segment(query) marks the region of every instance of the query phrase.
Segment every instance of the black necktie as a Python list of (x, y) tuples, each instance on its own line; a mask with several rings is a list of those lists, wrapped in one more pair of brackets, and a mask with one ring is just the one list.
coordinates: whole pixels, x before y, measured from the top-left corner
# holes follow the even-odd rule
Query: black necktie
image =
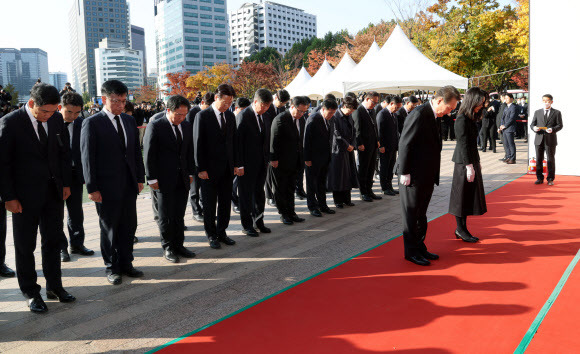
[(224, 117), (224, 113), (222, 112), (220, 112), (220, 118), (221, 130), (224, 131), (225, 131), (226, 127), (226, 123)]
[(116, 122), (117, 126), (117, 130), (121, 144), (124, 151), (126, 148), (126, 144), (124, 132), (122, 125), (120, 121), (120, 117), (119, 116), (115, 116), (114, 118)]
[(546, 124), (548, 119), (549, 110), (545, 110), (544, 119), (544, 124)]
[(38, 133), (40, 143), (43, 149), (45, 149), (48, 145), (48, 139), (47, 134), (42, 123), (43, 122), (37, 121)]
[(173, 125), (173, 126), (176, 136), (178, 148), (181, 149), (182, 143), (183, 141), (181, 133), (178, 127), (178, 125)]
[(327, 120), (323, 118), (324, 123), (327, 131), (329, 130), (328, 121)]
[(264, 130), (264, 123), (261, 115), (257, 115), (258, 117), (260, 127), (260, 131), (263, 132)]
[(299, 136), (300, 134), (299, 119), (294, 120), (296, 121), (296, 128), (297, 130)]
[(67, 128), (68, 130), (68, 128), (71, 123), (72, 122), (65, 122), (64, 125), (65, 123), (65, 128)]

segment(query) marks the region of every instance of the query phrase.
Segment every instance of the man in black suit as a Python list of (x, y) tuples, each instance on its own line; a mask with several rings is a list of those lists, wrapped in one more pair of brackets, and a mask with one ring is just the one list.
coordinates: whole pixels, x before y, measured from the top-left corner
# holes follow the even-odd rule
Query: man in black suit
[(460, 98), (460, 94), (454, 86), (445, 86), (437, 91), (432, 100), (416, 108), (407, 118), (399, 143), (399, 167), (401, 204), (404, 229), (403, 233), (405, 250), (405, 259), (416, 264), (424, 266), (429, 265), (431, 260), (435, 260), (440, 257), (433, 253), (428, 252), (425, 243), (428, 223), (426, 213), (435, 185), (439, 185), (440, 167), (442, 144), (438, 118), (450, 113), (456, 106)]
[[(218, 87), (213, 104), (196, 115), (193, 129), (195, 161), (198, 175), (201, 180), (201, 192), (204, 215), (204, 228), (211, 248), (217, 249), (221, 247), (220, 242), (229, 245), (234, 245), (235, 241), (227, 236), (226, 231), (229, 224), (231, 211), (230, 204), (232, 192), (232, 183), (234, 175), (238, 175), (238, 156), (235, 147), (237, 142), (235, 117), (229, 110), (235, 95), (235, 91), (231, 85), (223, 84)], [(216, 208), (217, 210), (217, 226), (216, 223)]]
[(258, 89), (255, 94), (253, 103), (236, 116), (238, 141), (236, 149), (239, 154), (239, 169), (243, 171), (243, 175), (236, 177), (239, 181), (239, 198), (241, 222), (243, 228), (242, 232), (251, 237), (258, 237), (254, 225), (263, 233), (268, 233), (272, 231), (264, 225), (265, 192), (264, 188), (268, 163), (268, 146), (266, 127), (263, 116), (267, 111), (272, 103), (273, 99), (271, 92), (266, 89)]
[(59, 92), (55, 87), (42, 83), (33, 86), (29, 100), (22, 108), (7, 115), (0, 120), (0, 194), (7, 210), (12, 212), (13, 230), (18, 282), (21, 291), (27, 299), (30, 311), (40, 313), (48, 310), (40, 294), (41, 287), (37, 283), (34, 253), (37, 241), (37, 233), (40, 226), (42, 262), (43, 272), (46, 279), (47, 295), (49, 299), (58, 299), (62, 302), (71, 302), (76, 299), (63, 288), (61, 276), (61, 263), (59, 257), (62, 239), (60, 234), (63, 227), (62, 211), (64, 202), (70, 195), (71, 165), (68, 141), (62, 118), (56, 114), (60, 100)]
[[(200, 195), (201, 181), (196, 172), (193, 181), (190, 186), (189, 195), (190, 204), (192, 208), (194, 221), (203, 222), (203, 209), (200, 203)], [(206, 109), (211, 106), (215, 99), (215, 94), (212, 92), (207, 92), (203, 97), (200, 104), (191, 108), (186, 117), (186, 121), (193, 127), (195, 122), (195, 118), (197, 114), (201, 111)]]
[[(234, 176), (232, 194), (232, 208), (235, 213), (240, 213), (238, 189), (239, 185), (239, 176)], [(250, 100), (244, 97), (240, 97), (236, 99), (234, 112), (233, 112), (236, 117), (240, 113), (244, 110), (251, 105)]]
[[(537, 180), (534, 184), (542, 184), (544, 179), (543, 169), (544, 151), (547, 155), (547, 165), (548, 173), (547, 177), (548, 185), (553, 185), (555, 177), (555, 154), (557, 143), (557, 132), (563, 128), (562, 116), (560, 111), (552, 108), (553, 100), (553, 95), (546, 94), (542, 97), (544, 108), (535, 111), (530, 127), (536, 134), (534, 142), (536, 153), (536, 172)], [(540, 130), (540, 127), (545, 128)]]
[(386, 95), (384, 95), (383, 99), (380, 103), (375, 106), (375, 116), (379, 114), (380, 111), (384, 109), (388, 106), (392, 99), (392, 95), (388, 94)]
[[(266, 136), (267, 142), (271, 141), (270, 140), (271, 123), (275, 117), (286, 110), (286, 105), (290, 100), (290, 95), (286, 90), (282, 89), (274, 94), (274, 98), (273, 103), (270, 107), (267, 112), (264, 116), (265, 120)], [(266, 193), (267, 203), (272, 206), (275, 206), (275, 202), (274, 195), (272, 189), (273, 171), (270, 165), (268, 167), (266, 181)], [(268, 153), (269, 155), (269, 147), (270, 149), (269, 143), (267, 143)]]
[(489, 142), (489, 147), (495, 154), (496, 150), (496, 141), (494, 136), (497, 130), (496, 125), (496, 117), (500, 108), (501, 104), (498, 99), (498, 95), (496, 93), (491, 97), (493, 98), (489, 103), (489, 107), (484, 107), (485, 111), (483, 116), (482, 123), (481, 137), (482, 153), (487, 151), (488, 140)]
[(505, 159), (499, 159), (507, 164), (516, 164), (516, 156), (515, 137), (516, 131), (517, 109), (517, 105), (513, 104), (514, 99), (512, 93), (507, 93), (505, 96), (506, 107), (502, 114), (501, 123), (497, 131), (503, 134), (505, 154)]
[(189, 100), (177, 94), (169, 97), (163, 117), (157, 119), (149, 124), (146, 130), (144, 138), (144, 149), (145, 169), (148, 183), (151, 187), (152, 199), (156, 204), (158, 216), (156, 220), (159, 227), (164, 258), (173, 263), (179, 262), (179, 257), (192, 258), (196, 255), (184, 246), (184, 218), (187, 205), (188, 193), (195, 172), (193, 148), (193, 130), (190, 124), (184, 119), (190, 108)]
[(316, 217), (321, 217), (323, 212), (329, 214), (335, 214), (335, 211), (330, 209), (326, 202), (326, 186), (327, 176), (331, 155), (331, 151), (333, 132), (333, 128), (330, 121), (338, 108), (336, 100), (329, 99), (322, 102), (320, 112), (313, 113), (306, 121), (304, 137), (304, 161), (306, 169), (307, 205), (311, 214)]
[(356, 141), (358, 148), (358, 171), (361, 200), (368, 202), (375, 200), (382, 199), (382, 197), (375, 195), (372, 190), (374, 179), (375, 164), (378, 148), (380, 144), (378, 140), (376, 125), (376, 117), (374, 108), (379, 102), (379, 94), (374, 91), (366, 92), (362, 103), (352, 115), (354, 122), (356, 134)]
[[(82, 204), (83, 203), (84, 183), (80, 145), (80, 138), (82, 125), (84, 118), (80, 116), (83, 105), (83, 101), (82, 96), (77, 93), (68, 92), (61, 96), (61, 103), (59, 106), (59, 111), (64, 123), (70, 144), (72, 167), (72, 175), (70, 187), (71, 194), (65, 202), (68, 213), (67, 222), (67, 227), (70, 240), (70, 249), (71, 253), (89, 256), (94, 254), (94, 251), (89, 249), (84, 246), (85, 235), (84, 226), (84, 216)], [(63, 229), (61, 236), (63, 240), (63, 244), (61, 250), (61, 261), (66, 262), (70, 261), (70, 256), (68, 252), (68, 243)]]
[(83, 172), (89, 199), (95, 202), (100, 224), (101, 253), (106, 267), (107, 280), (114, 285), (121, 284), (123, 274), (130, 277), (142, 277), (143, 272), (133, 267), (133, 242), (137, 226), (136, 198), (143, 188), (144, 178), (144, 168), (137, 127), (134, 118), (123, 113), (128, 91), (127, 86), (118, 80), (107, 80), (101, 87), (104, 110), (84, 120), (81, 132), (81, 148)]
[(414, 110), (419, 104), (419, 99), (415, 96), (409, 96), (404, 99), (404, 103), (403, 107), (400, 108), (396, 114), (397, 115), (399, 136), (400, 135), (403, 129), (406, 117)]
[[(497, 112), (496, 121), (496, 126), (498, 129), (501, 125), (501, 120), (503, 116), (503, 113), (507, 107), (507, 105), (505, 101), (506, 97), (506, 93), (505, 92), (500, 94), (500, 104), (499, 108)], [(499, 144), (503, 144), (503, 133), (497, 129), (496, 133), (498, 134)]]
[[(301, 164), (298, 171), (296, 175), (296, 180), (295, 197), (301, 200), (308, 198), (304, 189), (304, 174), (305, 168), (304, 164)], [(303, 128), (300, 131), (301, 138), (300, 143), (301, 144), (300, 151), (300, 157), (303, 162), (303, 150), (304, 128), (306, 123), (306, 119), (307, 115), (303, 115), (300, 119), (299, 125)], [(311, 102), (310, 97), (303, 96), (304, 100), (308, 102), (310, 108)]]
[(294, 194), (296, 177), (297, 174), (303, 164), (302, 155), (304, 127), (300, 119), (308, 110), (310, 102), (308, 98), (301, 96), (297, 96), (292, 99), (290, 109), (279, 114), (272, 122), (270, 141), (270, 164), (273, 169), (273, 190), (276, 203), (282, 222), (287, 225), (291, 225), (295, 222), (301, 222), (305, 220), (297, 216), (295, 212)]
[(399, 193), (392, 188), (393, 169), (395, 165), (399, 139), (397, 111), (402, 108), (402, 100), (400, 96), (392, 96), (389, 103), (377, 116), (377, 123), (380, 146), (379, 150), (380, 168), (380, 182), (382, 191), (386, 195), (393, 196)]

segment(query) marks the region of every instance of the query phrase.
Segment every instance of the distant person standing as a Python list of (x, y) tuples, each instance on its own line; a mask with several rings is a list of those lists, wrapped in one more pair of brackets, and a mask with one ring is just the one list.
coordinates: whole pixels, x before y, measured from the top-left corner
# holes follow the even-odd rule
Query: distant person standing
[(396, 114), (398, 119), (398, 126), (399, 136), (402, 131), (404, 126), (404, 125), (406, 117), (419, 105), (419, 101), (417, 97), (415, 96), (409, 96), (404, 99), (404, 105), (400, 108)]
[(536, 153), (536, 172), (537, 180), (534, 184), (542, 184), (544, 180), (543, 169), (544, 152), (547, 156), (547, 166), (548, 172), (547, 179), (548, 185), (553, 185), (555, 177), (555, 157), (557, 142), (557, 132), (563, 128), (562, 116), (560, 111), (552, 108), (553, 100), (553, 95), (547, 94), (542, 97), (544, 108), (535, 111), (530, 127), (536, 134), (534, 142)]
[(489, 142), (489, 149), (496, 153), (496, 143), (495, 134), (497, 130), (496, 123), (496, 117), (500, 108), (500, 103), (498, 100), (498, 95), (494, 94), (491, 101), (486, 101), (486, 105), (484, 108), (482, 123), (481, 140), (482, 152), (487, 152), (488, 140)]
[(400, 96), (392, 96), (391, 101), (377, 114), (377, 123), (379, 140), (381, 147), (379, 148), (380, 170), (380, 183), (382, 191), (385, 195), (394, 196), (400, 193), (393, 189), (392, 182), (399, 141), (398, 120), (396, 113), (402, 106), (402, 100)]
[(497, 131), (503, 133), (504, 138), (505, 159), (499, 159), (507, 164), (516, 164), (516, 156), (515, 137), (516, 131), (517, 109), (517, 105), (513, 104), (514, 99), (512, 93), (507, 93), (505, 96), (506, 107), (502, 114), (501, 123)]
[[(287, 90), (281, 89), (274, 94), (274, 99), (272, 104), (265, 115), (264, 114), (265, 122), (266, 134), (268, 154), (269, 154), (269, 144), (270, 138), (271, 124), (274, 118), (278, 115), (286, 110), (286, 106), (290, 100), (290, 95)], [(272, 206), (276, 206), (275, 205), (274, 195), (272, 189), (273, 171), (271, 166), (268, 166), (266, 181), (265, 185), (266, 189), (266, 193), (267, 203)]]
[[(240, 213), (239, 200), (238, 190), (239, 184), (239, 180), (240, 176), (234, 176), (232, 194), (232, 208), (235, 213)], [(244, 97), (240, 97), (236, 99), (234, 112), (233, 112), (236, 117), (240, 113), (244, 110), (251, 105), (250, 100)]]

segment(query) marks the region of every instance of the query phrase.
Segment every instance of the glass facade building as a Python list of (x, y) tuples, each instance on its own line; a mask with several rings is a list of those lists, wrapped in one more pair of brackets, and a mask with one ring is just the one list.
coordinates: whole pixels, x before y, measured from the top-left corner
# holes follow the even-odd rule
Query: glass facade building
[(143, 85), (145, 85), (147, 76), (146, 77), (147, 69), (147, 58), (145, 42), (145, 35), (144, 28), (133, 25), (131, 25), (131, 37), (130, 35), (131, 43), (131, 49), (141, 51), (143, 54), (143, 73), (144, 71), (143, 80)]
[(12, 84), (19, 93), (19, 102), (26, 102), (29, 98), (29, 91), (36, 82), (40, 78), (42, 82), (49, 83), (49, 77), (47, 53), (41, 49), (35, 48), (23, 48), (19, 50), (14, 48), (0, 48), (0, 85), (5, 86)]
[(63, 89), (65, 85), (68, 81), (68, 77), (67, 73), (63, 72), (53, 72), (49, 73), (49, 79), (50, 85), (55, 86), (59, 91)]
[(97, 87), (101, 87), (102, 83), (108, 80), (114, 79), (122, 81), (131, 92), (143, 85), (143, 79), (144, 75), (143, 66), (143, 52), (129, 48), (124, 47), (124, 42), (106, 38), (100, 41), (99, 48), (94, 49), (96, 66), (96, 83)]

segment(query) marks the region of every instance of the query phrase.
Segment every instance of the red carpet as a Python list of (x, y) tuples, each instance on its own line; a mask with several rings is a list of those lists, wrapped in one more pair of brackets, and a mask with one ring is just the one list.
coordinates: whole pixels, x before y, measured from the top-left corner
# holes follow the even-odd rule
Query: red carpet
[[(518, 345), (580, 247), (580, 178), (559, 176), (554, 187), (532, 185), (535, 177), (525, 176), (488, 195), (488, 214), (468, 219), (472, 233), (483, 240), (477, 244), (467, 244), (451, 236), (455, 227), (454, 218), (448, 214), (430, 222), (427, 240), (428, 248), (442, 257), (429, 267), (421, 267), (403, 260), (403, 243), (400, 237), (240, 313), (164, 348), (164, 352), (225, 353), (381, 353), (395, 351), (409, 353), (512, 353)], [(570, 279), (576, 286), (564, 287), (562, 306), (558, 306), (559, 299), (547, 318), (547, 325), (554, 329), (538, 342), (537, 352), (546, 352), (544, 348), (551, 348), (555, 339), (564, 347), (570, 343), (578, 343), (579, 335), (573, 321), (578, 318), (578, 305), (574, 309), (576, 315), (569, 318), (570, 331), (559, 331), (560, 325), (578, 297), (579, 268)]]

